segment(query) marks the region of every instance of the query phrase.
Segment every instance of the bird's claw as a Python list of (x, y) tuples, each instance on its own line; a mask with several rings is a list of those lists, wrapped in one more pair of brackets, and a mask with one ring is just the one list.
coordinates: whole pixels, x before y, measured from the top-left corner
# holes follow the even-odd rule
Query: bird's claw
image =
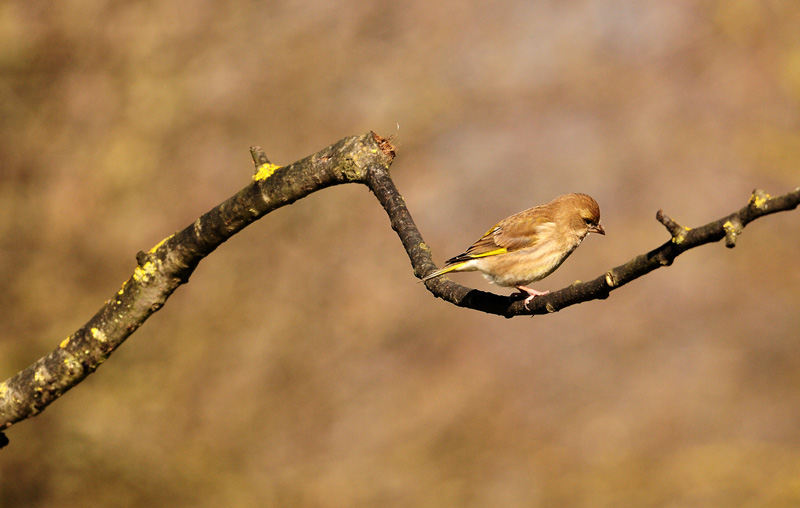
[(550, 293), (550, 291), (539, 291), (523, 286), (516, 286), (519, 291), (524, 294), (530, 295), (524, 300), (524, 306), (526, 310), (530, 310), (529, 305), (532, 300), (537, 296), (542, 296), (546, 295)]

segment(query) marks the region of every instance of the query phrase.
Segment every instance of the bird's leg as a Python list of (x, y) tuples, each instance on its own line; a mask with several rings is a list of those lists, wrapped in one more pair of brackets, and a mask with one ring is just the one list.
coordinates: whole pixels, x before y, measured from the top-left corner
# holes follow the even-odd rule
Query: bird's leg
[(550, 293), (549, 291), (538, 291), (534, 289), (519, 285), (514, 287), (522, 293), (527, 293), (529, 296), (525, 299), (524, 304), (526, 309), (528, 309), (528, 304), (537, 296), (541, 296), (546, 295)]

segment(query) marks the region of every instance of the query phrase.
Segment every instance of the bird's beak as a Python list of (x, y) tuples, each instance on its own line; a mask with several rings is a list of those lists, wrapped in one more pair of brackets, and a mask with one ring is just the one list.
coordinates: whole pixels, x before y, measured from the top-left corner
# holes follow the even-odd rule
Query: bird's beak
[(601, 224), (597, 224), (596, 226), (593, 226), (589, 228), (589, 232), (594, 233), (600, 234), (601, 235), (605, 235), (605, 231)]

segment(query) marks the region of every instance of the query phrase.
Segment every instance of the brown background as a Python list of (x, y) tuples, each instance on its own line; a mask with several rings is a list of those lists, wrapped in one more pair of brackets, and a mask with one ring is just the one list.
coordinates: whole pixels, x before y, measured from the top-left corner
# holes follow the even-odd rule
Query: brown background
[[(701, 225), (742, 207), (755, 186), (779, 195), (800, 185), (800, 7), (795, 1), (540, 1), (460, 2), (413, 2), (3, 2), (0, 14), (0, 379), (8, 377), (48, 352), (89, 318), (133, 271), (136, 251), (146, 249), (246, 185), (253, 171), (247, 147), (260, 143), (275, 163), (289, 163), (353, 133), (397, 134), (398, 157), (391, 171), (438, 263), (460, 252), (496, 220), (570, 190), (591, 193), (601, 204), (607, 237), (590, 237), (562, 268), (536, 288), (551, 289), (594, 276), (666, 241), (668, 233), (653, 219), (659, 207), (685, 225)], [(383, 211), (364, 187), (348, 186), (321, 191), (254, 224), (204, 261), (187, 284), (92, 377), (41, 414), (10, 429), (11, 446), (0, 453), (0, 506), (562, 507), (671, 507), (796, 506), (800, 503), (800, 248), (798, 211), (753, 222), (732, 252), (718, 244), (702, 248), (598, 301), (572, 307), (556, 315), (508, 320), (456, 308), (433, 298), (416, 280)], [(455, 275), (464, 284), (491, 290), (478, 274)]]

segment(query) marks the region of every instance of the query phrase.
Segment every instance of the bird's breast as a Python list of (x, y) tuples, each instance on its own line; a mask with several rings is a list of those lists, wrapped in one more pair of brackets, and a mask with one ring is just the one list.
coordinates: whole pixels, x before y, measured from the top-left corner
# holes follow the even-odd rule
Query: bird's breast
[(488, 257), (475, 260), (475, 267), (483, 273), (486, 278), (497, 285), (509, 287), (528, 284), (545, 278), (558, 268), (580, 243), (580, 238), (560, 245), (553, 242), (542, 244), (501, 255)]

